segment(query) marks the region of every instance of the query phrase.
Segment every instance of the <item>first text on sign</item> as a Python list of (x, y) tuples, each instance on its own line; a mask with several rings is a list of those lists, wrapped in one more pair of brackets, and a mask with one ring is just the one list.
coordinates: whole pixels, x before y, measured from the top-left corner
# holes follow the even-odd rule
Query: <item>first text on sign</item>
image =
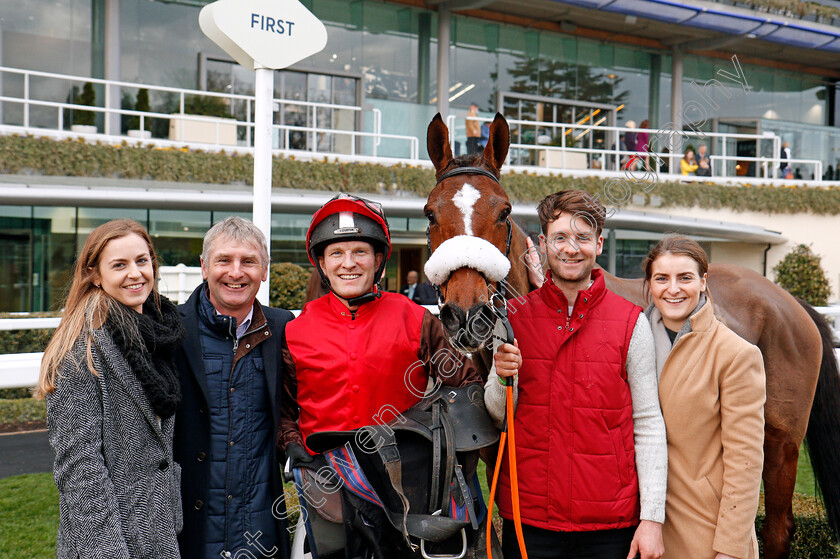
[[(286, 34), (291, 35), (294, 22), (290, 21), (285, 21), (281, 19), (276, 19), (272, 17), (255, 13), (251, 13), (251, 28), (258, 26), (260, 30), (277, 33), (281, 35)], [(288, 28), (283, 28), (285, 24)]]

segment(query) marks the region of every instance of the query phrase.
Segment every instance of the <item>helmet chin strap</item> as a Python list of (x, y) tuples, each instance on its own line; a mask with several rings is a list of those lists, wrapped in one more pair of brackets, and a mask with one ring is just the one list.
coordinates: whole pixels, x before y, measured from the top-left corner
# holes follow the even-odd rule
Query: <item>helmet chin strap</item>
[(338, 297), (345, 300), (350, 307), (356, 306), (360, 306), (363, 304), (371, 302), (381, 297), (382, 293), (380, 284), (378, 282), (374, 284), (372, 291), (360, 296), (348, 299), (341, 296), (336, 293), (330, 288), (331, 291)]

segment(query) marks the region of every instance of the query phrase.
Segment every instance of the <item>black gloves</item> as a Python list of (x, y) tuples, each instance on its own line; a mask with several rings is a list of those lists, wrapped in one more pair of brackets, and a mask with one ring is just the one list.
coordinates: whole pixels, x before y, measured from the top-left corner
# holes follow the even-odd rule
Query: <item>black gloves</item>
[(292, 442), (288, 444), (285, 450), (285, 454), (289, 461), (289, 468), (292, 469), (300, 467), (310, 467), (314, 459), (300, 444)]

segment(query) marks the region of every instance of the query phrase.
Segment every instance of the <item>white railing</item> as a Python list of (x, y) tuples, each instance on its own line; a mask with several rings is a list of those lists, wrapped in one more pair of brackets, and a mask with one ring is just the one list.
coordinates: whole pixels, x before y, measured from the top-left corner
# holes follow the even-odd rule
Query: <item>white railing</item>
[[(514, 137), (522, 138), (526, 130), (533, 129), (533, 143), (511, 141), (508, 161), (510, 165), (522, 168), (536, 167), (548, 170), (578, 171), (582, 174), (591, 174), (611, 176), (627, 172), (624, 168), (630, 158), (648, 159), (648, 168), (659, 175), (659, 165), (664, 164), (667, 170), (665, 174), (685, 180), (697, 180), (726, 183), (735, 180), (753, 180), (760, 178), (771, 180), (782, 180), (777, 176), (781, 162), (813, 166), (814, 178), (809, 184), (822, 183), (823, 162), (812, 159), (782, 159), (778, 157), (752, 157), (727, 154), (728, 141), (747, 140), (757, 142), (771, 142), (773, 153), (780, 154), (781, 138), (769, 132), (762, 134), (718, 133), (688, 130), (678, 133), (668, 129), (632, 128), (591, 124), (561, 123), (542, 121), (508, 119)], [(671, 147), (669, 143), (672, 136), (683, 136), (696, 139), (698, 143), (717, 144), (722, 152), (718, 155), (709, 155), (711, 162), (723, 162), (724, 164), (712, 167), (713, 176), (682, 176), (680, 170), (680, 162), (684, 153), (671, 153), (660, 150)], [(620, 136), (627, 132), (648, 133), (651, 152), (621, 150)], [(756, 161), (763, 170), (763, 177), (753, 177), (730, 173), (725, 165), (727, 161), (744, 162)], [(580, 147), (580, 140), (596, 134), (602, 134), (603, 147)], [(473, 117), (483, 122), (492, 122), (491, 118)], [(451, 131), (454, 124), (454, 117), (447, 120)], [(559, 146), (547, 143), (553, 139), (561, 141)]]
[[(22, 106), (22, 126), (4, 124), (0, 128), (12, 131), (19, 127), (25, 133), (40, 133), (49, 129), (60, 136), (89, 136), (107, 140), (116, 138), (121, 142), (158, 144), (164, 146), (191, 144), (249, 152), (254, 125), (252, 107), (254, 96), (160, 86), (138, 83), (99, 79), (4, 67), (0, 67), (0, 78), (6, 74), (23, 76), (23, 97), (0, 95), (0, 103)], [(369, 155), (357, 152), (357, 143), (363, 139), (372, 139), (374, 157), (378, 157), (376, 150), (383, 138), (406, 145), (409, 159), (419, 160), (419, 139), (413, 136), (381, 133), (381, 114), (373, 132), (332, 128), (330, 122), (319, 122), (319, 112), (324, 110), (362, 112), (360, 106), (281, 99), (274, 99), (276, 109), (292, 106), (304, 110), (310, 125), (271, 124), (275, 139), (284, 138), (283, 148), (275, 144), (274, 149), (280, 152), (306, 151), (318, 155), (324, 154)], [(68, 90), (86, 82), (103, 86), (105, 94), (104, 106), (91, 106), (33, 98), (31, 84), (33, 77), (57, 80), (67, 83)], [(146, 89), (152, 92), (177, 96), (178, 113), (147, 112), (113, 107), (113, 97), (118, 88)], [(245, 119), (210, 117), (186, 112), (188, 97), (218, 98), (232, 107), (244, 103)], [(147, 119), (162, 119), (170, 121), (170, 138), (151, 138), (141, 132), (133, 136), (121, 136), (121, 129), (115, 130), (113, 120), (125, 117), (137, 117), (140, 131), (144, 131)], [(64, 111), (86, 111), (104, 115), (103, 133), (65, 130)], [(54, 126), (33, 127), (32, 108), (45, 108), (55, 111)], [(212, 127), (213, 133), (206, 138), (185, 140), (185, 122)], [(346, 151), (324, 150), (319, 147), (319, 137), (348, 137)], [(290, 148), (290, 134), (301, 131), (307, 139), (305, 149)], [(240, 141), (240, 127), (244, 133)]]
[[(0, 77), (7, 92), (13, 89), (15, 79), (22, 80), (22, 96), (0, 95), (0, 113), (9, 122), (9, 110), (3, 111), (4, 106), (21, 106), (18, 124), (0, 124), (0, 132), (88, 138), (111, 143), (151, 144), (161, 147), (197, 147), (246, 153), (252, 151), (254, 96), (107, 80), (4, 67), (0, 67)], [(772, 133), (758, 135), (648, 129), (605, 126), (600, 123), (582, 124), (510, 119), (514, 140), (508, 161), (512, 167), (529, 170), (560, 171), (573, 174), (609, 177), (625, 172), (621, 166), (636, 155), (667, 164), (669, 178), (727, 183), (735, 181), (778, 181), (781, 139)], [(274, 99), (275, 109), (285, 114), (286, 108), (293, 107), (306, 124), (273, 124), (274, 153), (290, 155), (333, 156), (341, 160), (387, 162), (406, 160), (406, 156), (382, 156), (384, 152), (405, 154), (413, 163), (420, 164), (420, 147), (426, 143), (416, 136), (382, 133), (382, 111), (376, 108), (370, 109), (371, 118), (354, 118), (356, 122), (370, 122), (371, 131), (336, 128), (330, 115), (335, 111), (347, 111), (357, 115), (366, 112), (361, 106)], [(678, 165), (683, 153), (667, 153), (661, 150), (667, 147), (673, 134), (709, 143), (714, 176), (691, 178), (681, 176)], [(39, 92), (47, 89), (40, 80), (57, 80), (66, 91), (87, 82), (101, 86), (105, 95), (104, 106), (89, 106), (37, 98)], [(122, 89), (146, 89), (153, 93), (170, 97), (174, 113), (148, 112), (119, 108)], [(218, 98), (243, 119), (210, 117), (186, 113), (191, 97)], [(89, 132), (66, 130), (65, 111), (87, 111), (103, 115), (104, 125)], [(770, 142), (773, 157), (748, 157), (726, 153), (731, 141)], [(620, 149), (620, 135), (627, 132), (647, 133), (655, 150), (649, 154)], [(170, 123), (170, 138), (149, 138), (144, 130), (149, 119), (165, 120)], [(814, 159), (789, 159), (789, 163), (814, 169), (814, 181), (799, 181), (810, 185), (822, 183), (822, 162)], [(756, 165), (764, 178), (740, 176), (730, 168), (733, 161)], [(121, 136), (121, 119), (125, 117), (136, 118), (140, 129)], [(446, 118), (453, 150), (457, 116), (449, 113)], [(302, 137), (301, 144), (294, 147), (293, 134)], [(197, 131), (188, 138), (184, 131), (189, 126)], [(522, 141), (525, 132), (533, 134), (533, 140)], [(559, 140), (559, 145), (547, 145), (552, 137)], [(488, 123), (490, 118), (470, 117)], [(387, 151), (383, 149), (382, 140), (388, 141)], [(601, 145), (590, 138), (600, 137)]]

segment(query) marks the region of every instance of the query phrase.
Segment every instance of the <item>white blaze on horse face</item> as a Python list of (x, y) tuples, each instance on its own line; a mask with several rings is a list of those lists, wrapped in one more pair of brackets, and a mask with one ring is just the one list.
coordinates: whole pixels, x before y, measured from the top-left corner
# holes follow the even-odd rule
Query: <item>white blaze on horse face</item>
[(472, 217), (475, 203), (480, 199), (481, 195), (479, 191), (469, 183), (465, 183), (457, 193), (452, 196), (452, 201), (461, 212), (464, 219), (464, 229), (466, 235), (473, 236), (472, 225)]

